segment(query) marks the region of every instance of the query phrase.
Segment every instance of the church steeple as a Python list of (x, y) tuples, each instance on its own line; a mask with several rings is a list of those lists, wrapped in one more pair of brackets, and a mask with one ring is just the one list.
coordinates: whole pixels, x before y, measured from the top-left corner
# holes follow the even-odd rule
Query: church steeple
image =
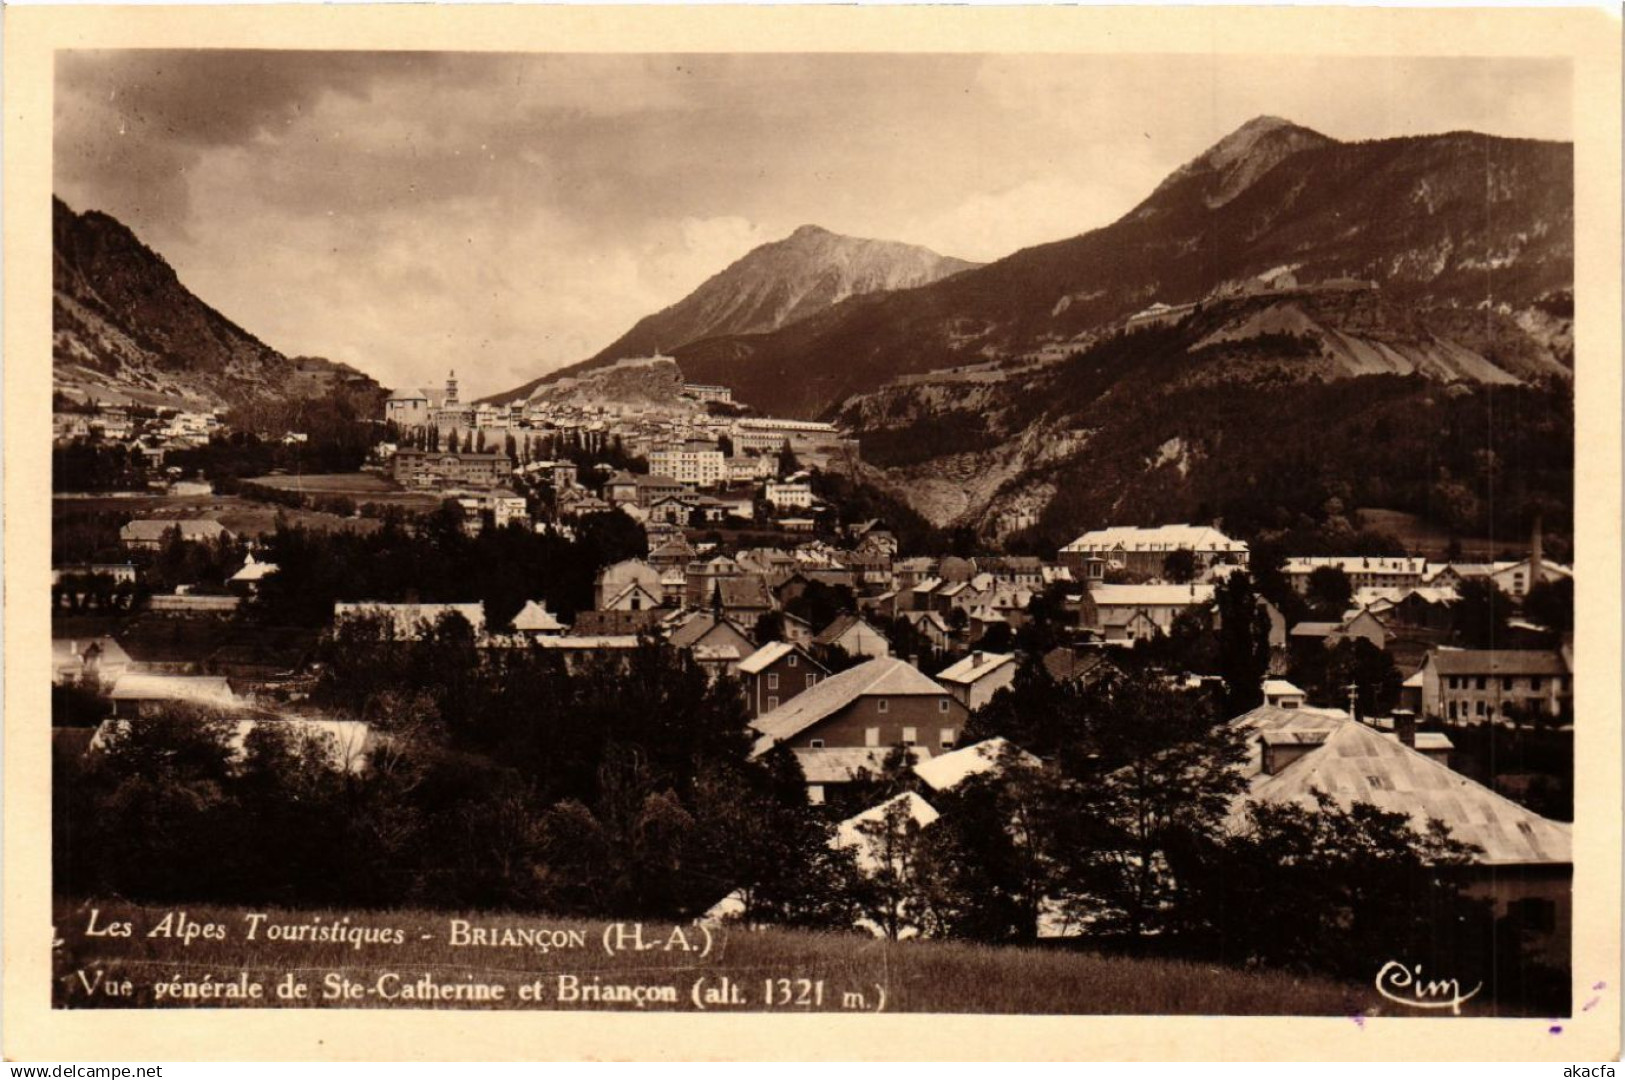
[(446, 383), (445, 404), (448, 406), (454, 406), (458, 404), (458, 387), (454, 369), (449, 371)]

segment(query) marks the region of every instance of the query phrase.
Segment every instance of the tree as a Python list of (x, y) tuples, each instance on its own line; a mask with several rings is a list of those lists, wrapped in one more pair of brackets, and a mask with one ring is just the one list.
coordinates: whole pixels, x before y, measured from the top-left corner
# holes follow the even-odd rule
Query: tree
[(1246, 754), (1239, 734), (1226, 724), (1213, 724), (1198, 696), (1175, 690), (1159, 675), (1108, 673), (1086, 690), (1083, 711), (1088, 752), (1062, 758), (1060, 779), (1039, 818), (1056, 845), (1057, 885), (1070, 915), (1137, 936), (1168, 927), (1176, 918), (1185, 865), (1218, 838), (1232, 799), (1244, 786), (1237, 766)]
[(1324, 619), (1340, 620), (1349, 607), (1353, 597), (1352, 585), (1348, 576), (1342, 568), (1335, 566), (1321, 566), (1314, 569), (1308, 577), (1306, 595), (1312, 610)]
[(1248, 573), (1238, 572), (1228, 575), (1218, 586), (1215, 593), (1219, 621), (1218, 646), (1220, 672), (1225, 684), (1225, 712), (1227, 717), (1240, 716), (1263, 702), (1262, 685), (1270, 663), (1270, 619), (1253, 588)]
[(1198, 568), (1196, 557), (1193, 551), (1181, 548), (1170, 552), (1166, 555), (1163, 562), (1162, 575), (1166, 581), (1177, 584), (1184, 584), (1193, 580), (1197, 574)]
[(1459, 599), (1452, 609), (1457, 633), (1463, 645), (1470, 648), (1490, 649), (1500, 646), (1507, 632), (1507, 625), (1512, 613), (1512, 601), (1491, 578), (1475, 577), (1464, 581), (1458, 590)]
[(1329, 647), (1303, 650), (1289, 673), (1293, 681), (1305, 690), (1310, 703), (1320, 707), (1348, 708), (1350, 685), (1356, 689), (1355, 708), (1360, 716), (1386, 716), (1397, 706), (1402, 678), (1390, 654), (1363, 638), (1346, 638)]
[(1475, 849), (1453, 839), (1439, 821), (1418, 832), (1405, 813), (1386, 812), (1366, 802), (1344, 806), (1319, 792), (1314, 805), (1249, 803), (1241, 831), (1214, 844), (1200, 870), (1189, 875), (1188, 915), (1214, 952), (1233, 964), (1260, 962), (1277, 967), (1368, 979), (1374, 974), (1373, 957), (1401, 956), (1426, 968), (1477, 981), (1485, 958), (1478, 950), (1487, 912), (1463, 896), (1455, 870), (1468, 862)]
[(1524, 611), (1532, 619), (1552, 632), (1561, 634), (1571, 632), (1574, 628), (1574, 586), (1572, 578), (1565, 577), (1550, 581), (1542, 581), (1533, 585), (1524, 598)]

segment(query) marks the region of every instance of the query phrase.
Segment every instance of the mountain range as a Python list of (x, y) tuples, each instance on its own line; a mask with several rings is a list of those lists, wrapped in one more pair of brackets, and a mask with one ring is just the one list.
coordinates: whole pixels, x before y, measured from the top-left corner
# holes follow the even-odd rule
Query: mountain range
[(350, 366), (317, 357), (286, 357), (189, 292), (168, 263), (115, 218), (96, 211), (77, 213), (59, 199), (53, 199), (53, 386), (56, 391), (78, 399), (110, 403), (201, 409), (322, 397), (339, 388), (381, 408), (382, 391), (377, 382)]

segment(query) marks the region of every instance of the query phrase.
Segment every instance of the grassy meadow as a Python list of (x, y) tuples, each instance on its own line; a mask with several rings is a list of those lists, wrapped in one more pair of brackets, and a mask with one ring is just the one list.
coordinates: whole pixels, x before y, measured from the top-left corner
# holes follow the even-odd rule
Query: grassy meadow
[[(152, 906), (59, 900), (55, 906), (53, 1003), (58, 1007), (434, 1007), (694, 1010), (696, 982), (706, 1010), (1073, 1014), (1299, 1015), (1375, 1015), (1394, 1010), (1371, 987), (1181, 961), (1104, 956), (1074, 949), (988, 946), (938, 941), (889, 942), (861, 935), (775, 929), (711, 928), (709, 939), (697, 926), (647, 923), (638, 930), (644, 948), (605, 952), (606, 922), (501, 914), (469, 916), (428, 911), (292, 911), (207, 905)], [(558, 948), (526, 945), (480, 946), (453, 940), (453, 918), (481, 928), (530, 932)], [(400, 943), (286, 941), (301, 926), (334, 925), (400, 934)], [(503, 999), (472, 1003), (447, 996), (435, 1001), (413, 996), (425, 978), (439, 987), (503, 986)], [(615, 986), (644, 987), (644, 1002), (615, 999)], [(277, 995), (291, 980), (308, 987), (302, 1000)], [(633, 924), (626, 923), (621, 943), (635, 945)], [(244, 987), (258, 983), (262, 997), (241, 997)], [(283, 927), (282, 940), (266, 940), (272, 926)], [(257, 939), (245, 940), (252, 923)]]

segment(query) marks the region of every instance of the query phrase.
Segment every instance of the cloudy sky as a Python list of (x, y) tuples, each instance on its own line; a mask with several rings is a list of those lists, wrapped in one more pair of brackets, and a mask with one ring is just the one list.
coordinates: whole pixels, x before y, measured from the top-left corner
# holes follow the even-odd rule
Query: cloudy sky
[(642, 316), (674, 302), (749, 249), (811, 222), (841, 233), (906, 241), (984, 261), (1106, 224), (1141, 200), (1168, 173), (1253, 116), (1272, 113), (1345, 140), (1467, 129), (1520, 137), (1571, 139), (1567, 63), (1530, 61), (923, 55), (600, 55), (125, 51), (58, 53), (54, 186), (71, 207), (112, 213), (169, 260), (192, 291), (280, 351), (346, 360), (392, 386), (438, 381), (454, 365), (472, 393), (495, 392), (598, 351)]

